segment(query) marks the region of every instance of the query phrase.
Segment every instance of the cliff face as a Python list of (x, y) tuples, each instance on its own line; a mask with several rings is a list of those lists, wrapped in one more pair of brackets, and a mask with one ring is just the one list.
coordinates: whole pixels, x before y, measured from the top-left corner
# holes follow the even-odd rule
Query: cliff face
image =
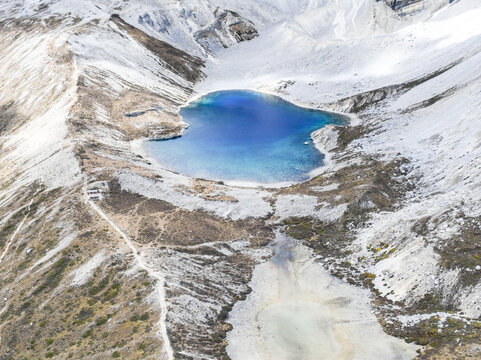
[(386, 4), (393, 10), (401, 16), (404, 16), (422, 13), (425, 12), (429, 12), (437, 10), (442, 7), (454, 2), (456, 0), (385, 0)]
[(394, 10), (400, 10), (405, 7), (415, 4), (423, 3), (425, 1), (421, 0), (386, 0), (387, 5), (391, 7)]
[(200, 30), (194, 35), (196, 39), (203, 47), (207, 52), (214, 52), (218, 51), (219, 46), (226, 48), (236, 43), (251, 40), (258, 36), (258, 33), (253, 23), (243, 18), (238, 14), (229, 10), (220, 11), (217, 9), (214, 14), (216, 18), (215, 22), (207, 28)]
[[(227, 359), (228, 314), (234, 304), (245, 299), (254, 267), (272, 254), (267, 244), (279, 229), (310, 247), (328, 271), (351, 285), (368, 288), (374, 300), (377, 316), (387, 333), (426, 346), (420, 358), (460, 357), (477, 352), (480, 306), (480, 137), (480, 8), (476, 0), (449, 1), (267, 1), (213, 0), (166, 2), (132, 0), (127, 2), (58, 0), (36, 4), (17, 0), (0, 5), (0, 358), (104, 359), (119, 356), (126, 359), (191, 358)], [(140, 138), (164, 138), (182, 134), (186, 126), (177, 109), (200, 93), (241, 88), (271, 92), (303, 105), (348, 113), (352, 125), (343, 129), (328, 127), (312, 136), (330, 161), (321, 174), (307, 182), (280, 189), (245, 188), (173, 174), (143, 154)]]

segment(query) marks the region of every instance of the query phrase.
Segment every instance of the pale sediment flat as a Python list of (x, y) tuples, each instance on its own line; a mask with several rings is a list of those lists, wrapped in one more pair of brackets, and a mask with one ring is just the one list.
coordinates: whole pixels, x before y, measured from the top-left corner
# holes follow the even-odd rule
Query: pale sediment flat
[(310, 249), (294, 240), (278, 235), (274, 244), (276, 253), (270, 260), (256, 267), (250, 286), (253, 290), (245, 300), (236, 304), (228, 320), (233, 326), (233, 330), (228, 334), (228, 343), (227, 351), (232, 360), (302, 359), (306, 360), (355, 359), (359, 360), (376, 359), (411, 359), (415, 357), (417, 347), (384, 333), (371, 309), (369, 295), (366, 290), (350, 285), (332, 276), (315, 260)]

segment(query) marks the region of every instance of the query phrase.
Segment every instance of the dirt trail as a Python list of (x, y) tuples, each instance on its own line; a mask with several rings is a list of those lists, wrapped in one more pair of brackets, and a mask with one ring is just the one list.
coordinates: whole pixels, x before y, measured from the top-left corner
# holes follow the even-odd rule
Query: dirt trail
[(88, 204), (121, 236), (125, 243), (130, 249), (139, 267), (147, 272), (150, 276), (158, 281), (157, 289), (159, 302), (161, 310), (159, 323), (160, 335), (163, 341), (166, 355), (168, 360), (174, 360), (173, 351), (167, 333), (166, 322), (167, 306), (164, 287), (165, 283), (165, 278), (161, 272), (154, 270), (150, 267), (147, 264), (139, 254), (135, 246), (126, 234), (92, 201), (88, 198), (87, 194), (85, 194)]

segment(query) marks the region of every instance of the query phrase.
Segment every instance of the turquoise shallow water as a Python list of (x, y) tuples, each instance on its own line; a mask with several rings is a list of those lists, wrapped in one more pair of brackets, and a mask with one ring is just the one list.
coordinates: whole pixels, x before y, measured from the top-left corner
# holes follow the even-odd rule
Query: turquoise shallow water
[(323, 165), (323, 156), (314, 146), (310, 138), (311, 133), (327, 124), (343, 124), (344, 119), (338, 115), (299, 107), (277, 97), (256, 92), (235, 90), (211, 93), (181, 109), (181, 116), (190, 125), (182, 137), (165, 140), (148, 141), (144, 147), (148, 154), (169, 169), (192, 177), (217, 180), (266, 183), (293, 182), (307, 180), (311, 171)]

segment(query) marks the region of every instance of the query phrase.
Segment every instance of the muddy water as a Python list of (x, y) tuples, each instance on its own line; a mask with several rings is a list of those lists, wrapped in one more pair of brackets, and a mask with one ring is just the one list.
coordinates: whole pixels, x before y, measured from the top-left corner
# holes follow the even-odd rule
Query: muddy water
[(384, 333), (372, 312), (367, 291), (347, 284), (333, 277), (316, 262), (310, 250), (291, 239), (278, 235), (274, 245), (276, 253), (274, 257), (256, 268), (251, 284), (253, 290), (246, 300), (235, 305), (229, 316), (228, 320), (234, 327), (227, 337), (228, 343), (227, 352), (233, 360), (305, 360), (356, 359), (360, 360), (387, 359), (411, 359), (415, 357), (416, 347)]

